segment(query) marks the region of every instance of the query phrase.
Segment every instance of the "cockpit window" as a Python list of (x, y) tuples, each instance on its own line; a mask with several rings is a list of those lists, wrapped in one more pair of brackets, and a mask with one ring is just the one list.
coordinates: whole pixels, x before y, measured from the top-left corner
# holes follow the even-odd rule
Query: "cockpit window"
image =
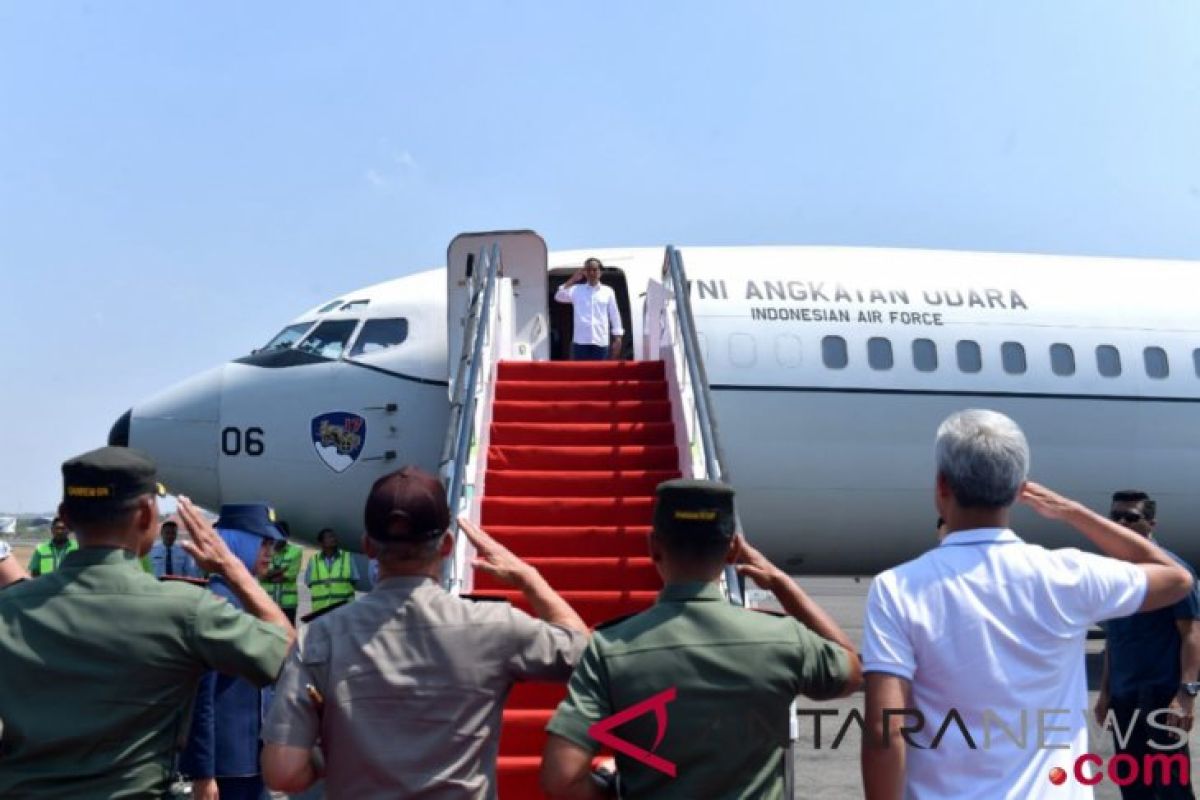
[(335, 309), (342, 305), (343, 301), (342, 299), (338, 299), (324, 305), (318, 309), (317, 313), (326, 313)]
[(330, 359), (336, 359), (340, 357), (349, 339), (358, 323), (358, 320), (330, 320), (321, 323), (295, 348), (299, 351)]
[(292, 347), (297, 341), (301, 339), (306, 331), (308, 331), (312, 324), (311, 322), (305, 322), (292, 325), (285, 328), (268, 342), (259, 352), (282, 350)]
[(408, 331), (408, 323), (406, 318), (392, 318), (388, 319), (371, 319), (366, 321), (350, 353), (351, 357), (363, 355), (369, 355), (400, 344), (406, 340)]
[(338, 309), (340, 312), (353, 311), (360, 311), (368, 305), (370, 301), (369, 299), (360, 299), (347, 302)]

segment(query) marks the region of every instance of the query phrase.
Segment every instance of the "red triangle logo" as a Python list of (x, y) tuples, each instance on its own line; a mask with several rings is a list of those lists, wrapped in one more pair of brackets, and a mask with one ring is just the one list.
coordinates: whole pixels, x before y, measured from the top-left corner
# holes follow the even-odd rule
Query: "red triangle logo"
[(593, 739), (617, 752), (625, 755), (673, 778), (676, 776), (676, 765), (640, 747), (618, 737), (611, 732), (613, 728), (651, 712), (655, 713), (657, 725), (657, 735), (652, 748), (656, 749), (665, 735), (668, 721), (666, 705), (676, 699), (677, 693), (676, 688), (672, 687), (596, 723), (589, 727), (588, 733)]

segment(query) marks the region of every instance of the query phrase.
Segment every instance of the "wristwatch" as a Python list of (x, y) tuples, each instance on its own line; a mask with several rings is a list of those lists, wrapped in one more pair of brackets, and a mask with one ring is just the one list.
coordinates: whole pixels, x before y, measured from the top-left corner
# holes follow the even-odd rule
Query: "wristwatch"
[(1182, 682), (1180, 686), (1181, 690), (1190, 697), (1196, 697), (1200, 692), (1200, 681), (1196, 681), (1192, 682)]

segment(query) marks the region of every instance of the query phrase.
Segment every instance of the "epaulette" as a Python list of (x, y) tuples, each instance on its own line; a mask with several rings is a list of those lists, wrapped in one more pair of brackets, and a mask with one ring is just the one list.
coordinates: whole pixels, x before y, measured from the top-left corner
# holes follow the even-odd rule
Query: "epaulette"
[(594, 630), (602, 630), (616, 625), (636, 616), (641, 613), (640, 611), (623, 615), (606, 620), (599, 623), (594, 626)]
[(462, 594), (458, 596), (462, 599), (474, 602), (509, 602), (508, 599), (500, 596), (496, 596), (477, 594)]
[(348, 601), (342, 601), (326, 607), (320, 610), (311, 612), (301, 617), (300, 621), (304, 623), (309, 623), (331, 612), (348, 604), (350, 602)]
[(187, 576), (177, 575), (164, 575), (157, 579), (161, 582), (177, 582), (184, 583), (203, 588), (208, 588), (210, 581), (206, 578), (195, 578)]
[(780, 618), (788, 617), (789, 615), (783, 612), (765, 608), (755, 607), (745, 607), (747, 610)]

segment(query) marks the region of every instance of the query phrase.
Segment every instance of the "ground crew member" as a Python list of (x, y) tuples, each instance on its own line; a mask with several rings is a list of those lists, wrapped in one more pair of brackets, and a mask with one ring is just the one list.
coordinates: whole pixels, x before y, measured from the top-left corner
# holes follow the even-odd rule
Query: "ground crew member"
[(442, 560), (454, 551), (444, 488), (435, 477), (411, 467), (377, 480), (366, 502), (364, 550), (379, 562), (380, 580), (364, 598), (309, 623), (276, 686), (275, 700), (263, 730), (263, 771), (269, 788), (290, 793), (302, 792), (317, 779), (310, 755), (318, 739), (324, 757), (326, 797), (363, 799), (413, 797), (487, 800), (496, 798), (496, 764), (502, 706), (515, 680), (566, 681), (586, 641), (586, 625), (533, 568), (466, 521), (459, 523), (478, 553), (477, 567), (520, 590), (540, 620), (500, 602), (473, 602), (448, 593), (439, 586)]
[(274, 680), (294, 633), (284, 616), (187, 498), (180, 498), (179, 514), (192, 539), (184, 546), (204, 570), (222, 576), (250, 613), (244, 613), (210, 592), (180, 582), (160, 582), (140, 570), (138, 556), (149, 550), (159, 526), (155, 464), (146, 454), (128, 448), (105, 447), (63, 463), (64, 498), (59, 511), (77, 535), (81, 548), (67, 555), (56, 572), (0, 591), (0, 663), (3, 667), (0, 701), (0, 797), (40, 798), (161, 797), (167, 791), (175, 754), (200, 677), (206, 670), (219, 670), (264, 685)]
[(51, 524), (51, 539), (40, 544), (36, 547), (29, 566), (29, 573), (33, 577), (51, 573), (58, 569), (67, 553), (72, 552), (78, 549), (78, 543), (70, 538), (70, 534), (66, 525), (60, 517), (56, 515)]
[(297, 582), (304, 553), (301, 548), (292, 544), (286, 539), (275, 540), (273, 553), (265, 573), (259, 581), (271, 597), (281, 608), (294, 625), (298, 606), (298, 595)]
[[(659, 485), (649, 551), (665, 585), (655, 606), (640, 614), (598, 627), (569, 684), (568, 694), (549, 723), (541, 774), (543, 790), (552, 797), (589, 799), (615, 796), (613, 786), (602, 786), (591, 774), (592, 759), (601, 744), (588, 733), (591, 725), (643, 703), (647, 711), (624, 722), (614, 735), (651, 756), (652, 765), (619, 752), (616, 758), (622, 797), (631, 799), (783, 797), (783, 758), (787, 742), (791, 704), (798, 693), (820, 700), (850, 694), (862, 683), (858, 657), (847, 635), (786, 575), (735, 534), (732, 488), (712, 481), (674, 480)], [(717, 582), (727, 562), (742, 561), (739, 571), (775, 594), (789, 618), (759, 613), (728, 603)]]
[(191, 558), (177, 541), (178, 523), (172, 520), (166, 520), (161, 526), (160, 541), (156, 542), (146, 557), (150, 564), (150, 573), (159, 578), (169, 575), (193, 578), (202, 578)]
[(316, 612), (321, 611), (328, 607), (351, 601), (355, 598), (355, 588), (360, 579), (354, 560), (349, 552), (340, 549), (336, 533), (327, 527), (319, 532), (317, 541), (322, 551), (309, 559), (305, 577), (306, 585), (311, 589), (311, 611)]

